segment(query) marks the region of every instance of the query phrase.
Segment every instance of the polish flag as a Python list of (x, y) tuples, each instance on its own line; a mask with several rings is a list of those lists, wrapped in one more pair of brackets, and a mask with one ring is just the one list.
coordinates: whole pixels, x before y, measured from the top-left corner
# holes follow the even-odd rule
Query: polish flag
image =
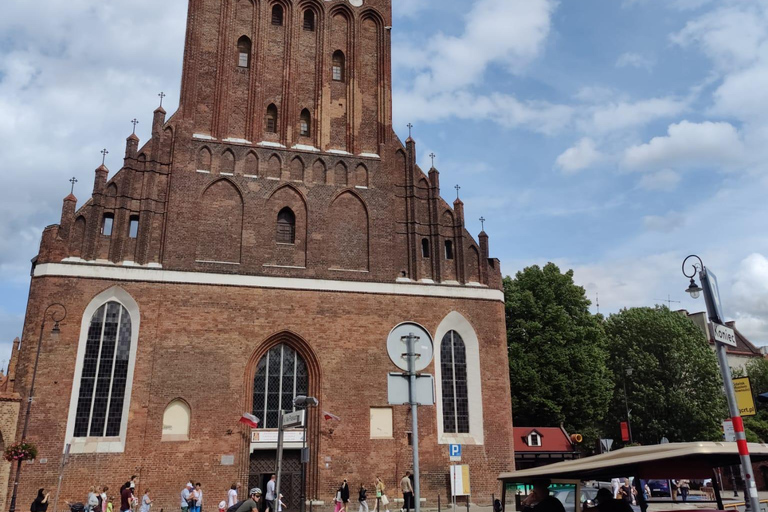
[(238, 422), (248, 425), (252, 428), (257, 428), (260, 420), (254, 415), (248, 413), (244, 413)]
[(326, 411), (323, 411), (323, 416), (326, 421), (329, 420), (341, 421), (341, 419), (337, 416)]

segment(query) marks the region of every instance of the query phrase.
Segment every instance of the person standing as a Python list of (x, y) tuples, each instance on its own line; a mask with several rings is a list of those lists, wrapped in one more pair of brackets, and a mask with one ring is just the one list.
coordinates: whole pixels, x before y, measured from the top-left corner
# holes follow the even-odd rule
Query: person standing
[(123, 486), (120, 495), (120, 512), (131, 512), (132, 491), (128, 482), (127, 485)]
[(200, 512), (203, 504), (203, 492), (201, 487), (201, 483), (197, 482), (194, 489), (194, 494), (196, 501), (194, 508), (192, 508), (190, 512)]
[(227, 504), (227, 508), (234, 506), (238, 501), (238, 492), (241, 486), (241, 483), (233, 483), (228, 493)]
[(689, 494), (690, 488), (690, 482), (686, 479), (681, 479), (678, 484), (680, 494), (683, 502), (687, 502), (687, 498)]
[(180, 507), (182, 512), (189, 512), (191, 496), (192, 487), (190, 483), (187, 483), (183, 490), (181, 492), (181, 503)]
[(619, 499), (619, 491), (621, 486), (620, 479), (616, 478), (612, 478), (611, 481), (611, 487), (613, 494), (613, 498), (615, 499)]
[(390, 512), (388, 507), (389, 503), (389, 499), (386, 495), (386, 486), (380, 477), (376, 476), (376, 481), (377, 503), (376, 512), (380, 512), (380, 505), (383, 505), (385, 508), (385, 512)]
[(369, 507), (367, 503), (367, 490), (362, 482), (360, 485), (358, 496), (359, 506), (359, 512), (369, 512)]
[(45, 488), (39, 488), (37, 496), (33, 502), (30, 507), (30, 512), (46, 512), (48, 507), (50, 493), (45, 493)]
[(146, 490), (145, 488), (145, 493), (141, 501), (141, 503), (140, 512), (149, 512), (153, 502), (152, 501), (150, 497), (150, 490), (148, 487)]
[(341, 493), (342, 511), (347, 512), (349, 500), (350, 500), (350, 493), (347, 481), (348, 480), (344, 479), (340, 489)]
[(402, 479), (400, 483), (401, 491), (403, 495), (403, 511), (406, 512), (410, 510), (413, 501), (414, 493), (413, 488), (410, 477), (410, 471), (407, 471), (405, 475)]
[(676, 479), (672, 479), (671, 481), (670, 479), (670, 490), (672, 501), (675, 502), (677, 501), (678, 492), (679, 486), (678, 487), (678, 482)]
[(276, 512), (277, 510), (275, 505), (276, 495), (276, 475), (273, 474), (267, 484), (267, 490), (265, 498), (266, 502), (265, 508), (265, 512), (268, 510), (271, 512)]
[(102, 505), (102, 512), (107, 512), (108, 501), (107, 496), (107, 492), (110, 488), (107, 486), (103, 486), (101, 489), (101, 494), (100, 494)]
[(533, 490), (530, 495), (525, 498), (522, 503), (523, 508), (521, 512), (565, 512), (563, 504), (555, 497), (550, 495), (549, 487), (552, 481), (546, 479), (535, 480), (532, 484)]

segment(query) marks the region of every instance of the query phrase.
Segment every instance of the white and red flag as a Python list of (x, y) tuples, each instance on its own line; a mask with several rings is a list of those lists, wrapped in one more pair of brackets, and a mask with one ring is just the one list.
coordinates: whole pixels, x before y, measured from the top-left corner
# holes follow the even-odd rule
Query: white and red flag
[(252, 428), (257, 428), (260, 421), (257, 417), (249, 413), (244, 413), (238, 422), (248, 425)]
[(341, 421), (341, 418), (333, 414), (326, 411), (323, 411), (323, 416), (326, 421), (330, 420)]

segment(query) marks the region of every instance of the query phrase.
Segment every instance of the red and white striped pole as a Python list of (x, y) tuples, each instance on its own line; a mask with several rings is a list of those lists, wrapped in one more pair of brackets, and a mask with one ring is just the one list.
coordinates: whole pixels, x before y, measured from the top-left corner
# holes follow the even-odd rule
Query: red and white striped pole
[[(753, 512), (760, 512), (760, 503), (754, 478), (752, 465), (745, 434), (743, 421), (738, 407), (725, 345), (719, 341), (715, 340), (716, 346), (716, 351), (723, 381), (725, 394), (735, 433), (737, 446), (742, 468), (742, 474), (745, 484), (745, 502)], [(721, 314), (721, 308), (716, 280), (713, 275), (711, 279), (699, 256), (689, 256), (683, 263), (683, 274), (691, 278), (691, 287), (695, 286), (693, 279), (697, 269), (700, 277), (708, 315), (710, 321), (720, 325), (724, 324)], [(694, 272), (691, 276), (687, 274), (685, 268), (686, 262), (691, 258), (697, 258), (700, 265), (693, 264)], [(690, 288), (689, 291), (698, 291)]]

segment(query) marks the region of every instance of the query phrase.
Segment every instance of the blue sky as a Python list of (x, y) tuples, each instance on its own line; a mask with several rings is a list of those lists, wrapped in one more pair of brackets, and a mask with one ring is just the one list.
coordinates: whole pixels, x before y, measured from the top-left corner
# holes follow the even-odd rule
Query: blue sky
[[(422, 167), (428, 168), (430, 152), (436, 152), (444, 196), (452, 201), (454, 184), (460, 184), (469, 229), (477, 234), (484, 215), (493, 255), (501, 259), (505, 274), (550, 261), (575, 270), (575, 278), (593, 298), (599, 292), (602, 312), (657, 303), (669, 295), (693, 312), (704, 306), (685, 297), (680, 264), (685, 255), (696, 252), (717, 272), (728, 315), (758, 344), (768, 343), (768, 175), (768, 0), (394, 0), (393, 47), (394, 116), (397, 133), (404, 139), (411, 121)], [(8, 356), (11, 340), (21, 332), (29, 280), (29, 270), (43, 227), (58, 221), (62, 198), (69, 192), (69, 177), (80, 179), (75, 192), (82, 201), (89, 192), (102, 147), (110, 149), (106, 165), (116, 172), (132, 117), (141, 120), (136, 134), (146, 141), (158, 92), (167, 92), (166, 107), (173, 112), (178, 97), (186, 11), (184, 0), (114, 0), (108, 3), (79, 0), (6, 0), (0, 29), (0, 171), (5, 184), (0, 190), (0, 365)]]

